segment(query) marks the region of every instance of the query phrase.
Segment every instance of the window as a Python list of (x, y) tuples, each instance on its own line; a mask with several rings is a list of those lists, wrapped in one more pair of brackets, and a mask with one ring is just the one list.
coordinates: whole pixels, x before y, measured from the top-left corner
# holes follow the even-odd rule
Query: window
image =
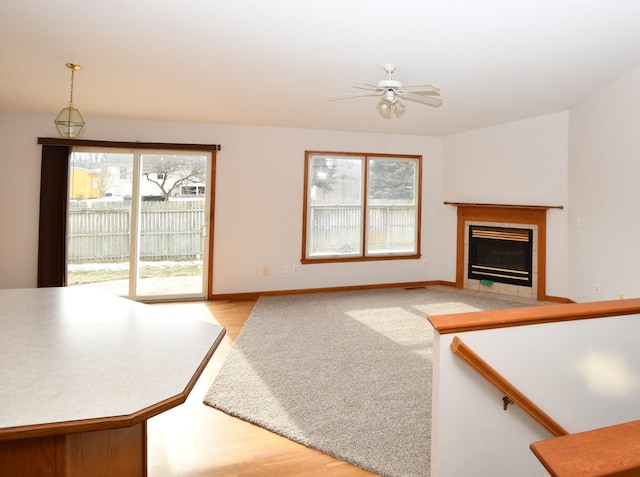
[(182, 185), (180, 189), (180, 196), (200, 196), (204, 195), (206, 190), (204, 185), (190, 185), (186, 186)]
[(305, 185), (303, 221), (303, 263), (335, 261), (353, 261), (398, 258), (396, 259), (418, 258), (420, 254), (420, 238), (421, 156), (339, 153), (307, 151), (305, 155)]

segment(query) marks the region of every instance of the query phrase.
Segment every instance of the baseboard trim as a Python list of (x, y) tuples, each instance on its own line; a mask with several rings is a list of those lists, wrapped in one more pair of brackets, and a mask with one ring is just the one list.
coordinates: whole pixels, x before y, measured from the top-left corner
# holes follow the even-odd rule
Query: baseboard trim
[[(209, 297), (209, 300), (227, 300), (232, 301), (255, 300), (262, 296), (275, 296), (310, 293), (318, 293), (380, 289), (389, 288), (404, 288), (411, 289), (422, 288), (426, 286), (445, 286), (453, 288), (457, 288), (456, 282), (445, 281), (441, 280), (430, 280), (432, 281), (411, 282), (376, 284), (335, 287), (327, 287), (304, 289), (279, 290), (221, 294), (214, 294)], [(546, 295), (545, 301), (563, 304), (570, 304), (575, 302), (567, 298)]]
[(568, 298), (545, 295), (545, 301), (547, 301), (564, 304), (569, 304), (576, 303), (576, 302)]
[(380, 284), (362, 285), (335, 287), (328, 287), (303, 289), (280, 290), (238, 293), (222, 294), (212, 294), (209, 299), (214, 300), (231, 300), (235, 301), (244, 300), (253, 300), (263, 296), (275, 296), (297, 294), (320, 293), (346, 291), (353, 291), (377, 289), (390, 288), (417, 288), (436, 285), (456, 287), (455, 282), (449, 282), (438, 280), (432, 281), (410, 282)]

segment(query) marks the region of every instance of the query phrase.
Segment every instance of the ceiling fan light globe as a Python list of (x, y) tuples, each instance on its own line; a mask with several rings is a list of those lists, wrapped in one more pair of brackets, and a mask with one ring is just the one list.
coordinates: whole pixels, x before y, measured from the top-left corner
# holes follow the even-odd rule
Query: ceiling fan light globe
[(395, 101), (393, 104), (393, 109), (396, 113), (400, 113), (404, 111), (405, 107), (405, 105), (399, 101)]
[(378, 108), (377, 109), (382, 112), (387, 112), (389, 111), (391, 107), (391, 103), (388, 100), (384, 99), (378, 104)]

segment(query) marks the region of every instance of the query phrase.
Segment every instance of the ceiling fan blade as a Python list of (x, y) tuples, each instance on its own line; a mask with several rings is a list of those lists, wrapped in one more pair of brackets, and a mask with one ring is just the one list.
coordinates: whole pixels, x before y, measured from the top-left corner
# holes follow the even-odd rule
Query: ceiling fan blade
[(408, 92), (419, 94), (430, 94), (439, 93), (440, 89), (438, 87), (431, 85), (414, 85), (410, 86), (405, 86), (403, 89)]
[(376, 96), (380, 94), (374, 91), (370, 91), (372, 92), (362, 93), (356, 93), (339, 95), (329, 96), (328, 100), (337, 100), (355, 98), (357, 97)]
[(442, 100), (438, 98), (435, 98), (431, 96), (425, 96), (413, 93), (407, 93), (402, 95), (402, 98), (435, 107), (438, 107), (442, 105)]
[(365, 82), (355, 81), (353, 85), (353, 87), (357, 88), (366, 89), (374, 91), (377, 91), (378, 89), (377, 85), (370, 84)]
[(440, 92), (436, 91), (429, 91), (419, 92), (403, 90), (396, 92), (401, 95), (412, 94), (422, 96), (440, 96)]

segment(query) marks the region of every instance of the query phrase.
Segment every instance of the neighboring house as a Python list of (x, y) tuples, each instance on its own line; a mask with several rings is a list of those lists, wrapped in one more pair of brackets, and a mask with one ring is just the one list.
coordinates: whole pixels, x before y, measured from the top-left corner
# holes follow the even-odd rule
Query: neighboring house
[[(125, 199), (130, 199), (132, 195), (133, 160), (131, 156), (120, 154), (114, 154), (102, 158), (101, 162), (91, 162), (84, 160), (75, 160), (72, 165), (72, 176), (71, 199), (92, 199), (106, 197)], [(189, 174), (190, 170), (177, 171), (167, 175), (163, 172), (158, 171), (158, 166), (152, 161), (148, 166), (149, 172), (143, 172), (143, 179), (140, 183), (140, 195), (144, 198), (153, 198), (160, 199), (164, 197), (163, 191), (158, 184), (164, 182), (164, 189), (170, 192), (170, 198), (205, 196), (205, 184), (201, 181), (185, 180), (180, 186), (173, 188), (176, 182)]]
[(334, 181), (331, 185), (331, 187), (326, 187), (312, 186), (311, 193), (311, 199), (320, 203), (339, 203), (344, 200), (345, 197), (358, 197), (360, 192), (361, 185), (361, 181), (360, 177), (355, 175), (351, 176), (346, 174), (342, 174), (335, 177)]
[(100, 168), (92, 170), (77, 166), (72, 169), (72, 174), (70, 188), (70, 197), (73, 199), (93, 199), (102, 197), (102, 181)]

